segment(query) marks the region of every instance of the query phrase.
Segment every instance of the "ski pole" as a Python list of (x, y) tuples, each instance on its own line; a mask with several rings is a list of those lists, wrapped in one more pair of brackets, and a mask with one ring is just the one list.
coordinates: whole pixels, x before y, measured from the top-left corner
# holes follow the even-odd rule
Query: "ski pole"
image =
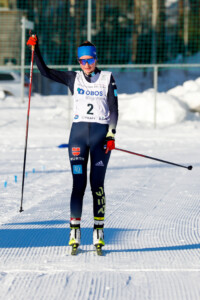
[[(29, 84), (29, 96), (28, 107), (27, 114), (26, 129), (25, 142), (24, 155), (23, 170), (22, 183), (21, 200), (21, 204), (19, 212), (22, 212), (23, 210), (23, 203), (24, 185), (25, 175), (26, 157), (27, 150), (28, 136), (29, 120), (30, 110), (31, 92), (32, 87), (32, 83), (33, 67), (34, 54), (35, 46), (32, 46), (31, 49), (32, 54), (31, 57), (30, 77)], [(34, 35), (33, 36), (34, 38)]]
[(120, 151), (135, 155), (146, 158), (154, 160), (165, 163), (170, 164), (176, 166), (185, 168), (189, 170), (192, 170), (193, 166), (189, 165), (191, 166), (186, 166), (182, 165), (167, 161), (156, 158), (149, 156), (141, 154), (126, 150), (118, 148), (116, 148), (114, 149)]

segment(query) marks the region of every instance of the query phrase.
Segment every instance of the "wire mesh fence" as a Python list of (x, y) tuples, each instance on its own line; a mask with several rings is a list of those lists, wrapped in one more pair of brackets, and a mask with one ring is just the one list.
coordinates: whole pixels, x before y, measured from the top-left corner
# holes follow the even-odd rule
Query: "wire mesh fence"
[[(48, 64), (53, 65), (71, 65), (76, 64), (76, 50), (77, 46), (90, 37), (93, 43), (97, 46), (99, 63), (102, 64), (143, 64), (177, 62), (185, 62), (187, 58), (200, 51), (200, 0), (94, 0), (34, 0), (30, 1), (24, 0), (0, 0), (0, 65), (5, 65), (9, 63), (17, 65), (21, 65), (21, 18), (24, 14), (27, 19), (33, 22), (35, 26), (34, 31), (38, 35), (41, 51)], [(30, 52), (26, 48), (25, 64), (29, 64), (30, 58)], [(26, 39), (28, 36), (28, 31), (26, 31)]]

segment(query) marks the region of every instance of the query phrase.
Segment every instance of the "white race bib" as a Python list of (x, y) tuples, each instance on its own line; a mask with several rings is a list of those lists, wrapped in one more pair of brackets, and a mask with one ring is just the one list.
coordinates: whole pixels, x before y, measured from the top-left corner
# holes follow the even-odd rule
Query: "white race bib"
[(73, 122), (95, 122), (103, 124), (108, 124), (110, 120), (110, 114), (108, 105), (107, 100), (108, 87), (110, 82), (111, 72), (101, 71), (100, 75), (98, 79), (95, 83), (91, 83), (86, 80), (82, 71), (77, 71), (77, 75), (75, 80), (74, 91), (73, 100), (74, 98), (74, 118)]

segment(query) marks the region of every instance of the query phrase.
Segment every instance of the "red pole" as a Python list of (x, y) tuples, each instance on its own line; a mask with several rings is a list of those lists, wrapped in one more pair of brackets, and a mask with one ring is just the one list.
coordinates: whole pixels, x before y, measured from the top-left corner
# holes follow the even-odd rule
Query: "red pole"
[(189, 170), (192, 170), (193, 167), (191, 166), (186, 166), (182, 165), (167, 161), (156, 158), (149, 156), (141, 154), (126, 150), (118, 148), (115, 148), (115, 150), (116, 150), (128, 153), (134, 155), (135, 155), (146, 158), (154, 160), (165, 163), (181, 167), (186, 168)]
[(24, 186), (25, 176), (26, 158), (27, 149), (28, 137), (29, 121), (30, 109), (31, 93), (32, 85), (32, 81), (33, 69), (34, 51), (34, 46), (32, 46), (31, 51), (32, 51), (31, 62), (30, 73), (29, 90), (29, 96), (28, 107), (27, 116), (26, 127), (25, 144), (24, 155), (23, 170), (22, 183), (21, 200), (21, 204), (19, 212), (22, 212), (23, 210), (23, 202)]

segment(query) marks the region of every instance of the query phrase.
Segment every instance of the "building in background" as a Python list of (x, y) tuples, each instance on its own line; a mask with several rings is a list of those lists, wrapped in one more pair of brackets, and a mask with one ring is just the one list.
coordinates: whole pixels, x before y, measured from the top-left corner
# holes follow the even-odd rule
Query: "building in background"
[(17, 9), (17, 0), (0, 0), (0, 54), (1, 52), (0, 59), (0, 65), (6, 65), (10, 64), (19, 65), (21, 64), (21, 18), (24, 12), (21, 10)]

